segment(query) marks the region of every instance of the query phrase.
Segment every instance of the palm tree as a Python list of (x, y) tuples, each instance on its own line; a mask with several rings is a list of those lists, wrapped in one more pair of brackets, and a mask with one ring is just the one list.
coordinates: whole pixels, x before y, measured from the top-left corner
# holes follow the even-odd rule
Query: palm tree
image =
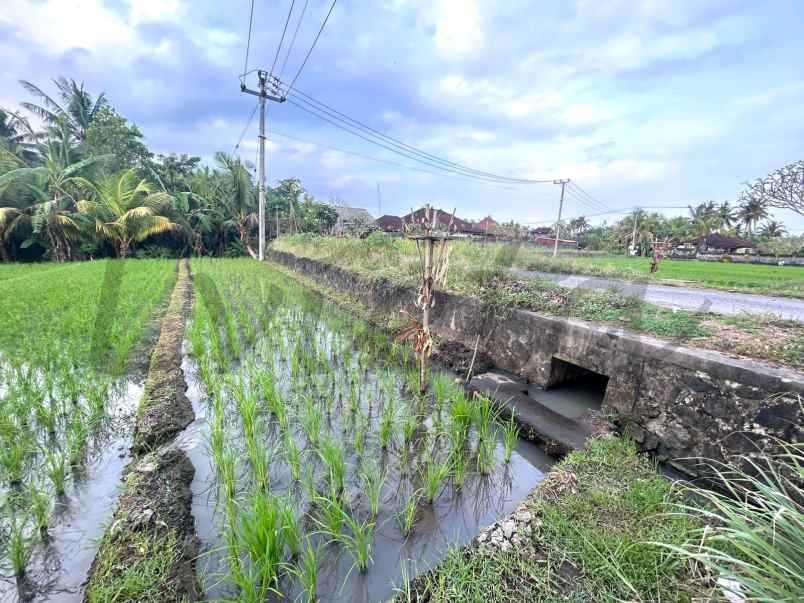
[(235, 229), (242, 245), (251, 255), (255, 255), (250, 246), (251, 231), (258, 224), (258, 220), (255, 193), (250, 173), (247, 166), (238, 158), (223, 152), (216, 152), (215, 157), (216, 162), (223, 172), (224, 181), (218, 188), (215, 201), (221, 211), (226, 217), (222, 226)]
[(589, 229), (590, 225), (585, 216), (580, 216), (573, 219), (569, 222), (569, 227), (570, 231), (574, 234), (581, 234)]
[(720, 224), (719, 229), (727, 229), (732, 227), (735, 222), (735, 211), (728, 201), (725, 201), (716, 207), (716, 211), (718, 218), (719, 216)]
[(81, 143), (85, 142), (87, 132), (93, 120), (97, 115), (101, 108), (107, 104), (105, 93), (101, 93), (93, 102), (92, 96), (84, 89), (83, 81), (79, 84), (73, 79), (68, 80), (63, 77), (52, 80), (58, 90), (58, 94), (61, 99), (61, 104), (31, 82), (24, 80), (20, 81), (21, 85), (33, 95), (41, 99), (42, 105), (24, 102), (20, 104), (25, 108), (41, 119), (50, 126), (63, 119), (70, 133)]
[(759, 232), (760, 236), (771, 238), (780, 237), (787, 233), (786, 229), (782, 223), (774, 220), (770, 220), (763, 224), (763, 225)]
[(737, 215), (738, 219), (745, 225), (749, 236), (751, 235), (757, 223), (768, 217), (767, 203), (759, 199), (745, 199), (738, 208)]
[(75, 149), (65, 138), (51, 140), (38, 146), (38, 152), (42, 159), (42, 165), (35, 167), (18, 167), (0, 175), (0, 191), (13, 184), (24, 189), (31, 197), (31, 203), (25, 207), (0, 207), (4, 225), (4, 237), (8, 238), (15, 230), (24, 224), (30, 225), (34, 234), (43, 237), (53, 259), (60, 263), (72, 257), (71, 245), (80, 235), (80, 218), (75, 215), (77, 190), (90, 184), (80, 175), (83, 170), (94, 163), (107, 159), (106, 155), (79, 160)]
[(153, 235), (171, 231), (176, 225), (158, 212), (169, 207), (171, 197), (165, 192), (153, 192), (150, 184), (145, 179), (138, 179), (135, 169), (129, 169), (116, 176), (110, 176), (103, 179), (97, 184), (89, 187), (91, 197), (80, 201), (76, 204), (80, 212), (94, 219), (97, 233), (111, 241), (119, 258), (127, 258), (133, 243), (142, 241)]

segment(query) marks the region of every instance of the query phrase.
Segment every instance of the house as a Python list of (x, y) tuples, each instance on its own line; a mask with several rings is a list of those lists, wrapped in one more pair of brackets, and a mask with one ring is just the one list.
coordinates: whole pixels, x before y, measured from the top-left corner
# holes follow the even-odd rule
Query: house
[(729, 236), (718, 233), (712, 233), (704, 238), (700, 238), (693, 241), (701, 252), (706, 253), (735, 254), (752, 254), (756, 252), (756, 247), (754, 243), (748, 240), (737, 237)]
[[(555, 236), (550, 237), (544, 236), (535, 236), (534, 242), (537, 246), (550, 247), (555, 247)], [(563, 239), (559, 238), (558, 243), (558, 248), (576, 249), (578, 248), (578, 244), (576, 240)]]
[(374, 222), (374, 219), (367, 210), (361, 208), (357, 208), (342, 206), (335, 206), (332, 208), (336, 211), (338, 218), (332, 230), (332, 235), (341, 236), (352, 226), (360, 223), (368, 225)]
[(482, 219), (477, 225), (479, 229), (485, 232), (489, 230), (493, 227), (499, 224), (489, 215)]
[(375, 221), (375, 224), (380, 231), (387, 233), (402, 233), (404, 229), (404, 223), (401, 217), (390, 215), (383, 215)]
[[(474, 235), (478, 236), (484, 234), (484, 230), (474, 223), (455, 217), (451, 214), (440, 209), (434, 209), (433, 211), (436, 230), (448, 231), (455, 234)], [(425, 208), (421, 208), (402, 217), (404, 223), (424, 228), (426, 219), (426, 212)]]

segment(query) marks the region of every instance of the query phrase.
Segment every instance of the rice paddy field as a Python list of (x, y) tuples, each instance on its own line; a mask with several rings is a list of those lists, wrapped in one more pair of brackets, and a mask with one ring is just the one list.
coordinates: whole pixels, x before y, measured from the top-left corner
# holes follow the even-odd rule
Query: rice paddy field
[(0, 266), (0, 600), (75, 600), (94, 556), (93, 540), (100, 537), (112, 509), (127, 453), (131, 416), (142, 389), (142, 376), (136, 358), (151, 321), (175, 279), (175, 261), (146, 260), (133, 262), (103, 261), (66, 265)]
[(408, 580), (445, 557), (450, 547), (468, 542), (480, 529), (511, 511), (543, 477), (553, 460), (520, 438), (514, 424), (500, 421), (488, 400), (472, 404), (450, 374), (434, 372), (427, 395), (418, 395), (418, 374), (408, 348), (324, 301), (278, 271), (249, 260), (193, 260), (196, 297), (185, 362), (190, 397), (196, 406), (197, 421), (181, 436), (196, 466), (193, 512), (203, 549), (198, 568), (207, 598), (246, 601), (284, 600), (359, 601), (389, 600)]

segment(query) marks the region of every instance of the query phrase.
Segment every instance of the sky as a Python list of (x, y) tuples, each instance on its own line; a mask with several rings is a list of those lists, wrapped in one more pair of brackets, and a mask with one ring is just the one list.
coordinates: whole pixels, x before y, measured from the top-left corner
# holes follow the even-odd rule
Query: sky
[[(555, 2), (476, 0), (339, 0), (296, 86), (299, 90), (376, 129), (434, 155), (488, 172), (526, 179), (569, 178), (591, 196), (569, 189), (564, 208), (565, 218), (633, 207), (680, 207), (705, 201), (736, 201), (746, 182), (804, 157), (803, 1), (580, 0)], [(30, 98), (17, 81), (25, 78), (52, 92), (50, 79), (61, 76), (83, 81), (91, 93), (105, 92), (116, 109), (140, 128), (154, 152), (196, 154), (211, 164), (215, 150), (233, 151), (255, 105), (255, 98), (241, 93), (251, 0), (3, 0), (0, 12), (0, 106), (13, 109)], [(295, 176), (321, 201), (336, 200), (377, 213), (399, 215), (428, 202), (471, 220), (490, 214), (496, 219), (538, 224), (555, 220), (561, 188), (553, 183), (506, 186), (405, 168), (416, 163), (348, 134), (288, 103), (269, 103), (268, 181)], [(296, 2), (274, 72), (287, 82), (295, 75), (332, 1), (310, 0)], [(255, 0), (248, 69), (271, 68), (292, 0)], [(247, 160), (256, 161), (257, 119), (253, 119), (237, 152)], [(792, 231), (804, 231), (804, 217), (788, 212), (773, 212)], [(613, 213), (592, 218), (593, 222), (619, 217)], [(245, 80), (256, 87), (256, 73)], [(294, 46), (289, 43), (300, 21)]]

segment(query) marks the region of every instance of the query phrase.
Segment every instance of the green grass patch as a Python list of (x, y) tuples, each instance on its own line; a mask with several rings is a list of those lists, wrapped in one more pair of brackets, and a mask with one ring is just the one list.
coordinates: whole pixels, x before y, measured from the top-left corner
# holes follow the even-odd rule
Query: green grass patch
[(628, 439), (613, 437), (591, 441), (585, 451), (571, 453), (557, 466), (527, 503), (537, 521), (529, 546), (503, 553), (484, 546), (453, 550), (436, 570), (418, 578), (398, 596), (398, 600), (441, 602), (460, 600), (505, 602), (538, 601), (688, 601), (701, 593), (689, 571), (687, 558), (673, 553), (667, 546), (684, 546), (700, 524), (696, 518), (671, 513), (679, 499), (670, 482), (657, 473), (654, 463), (644, 455), (638, 454), (635, 444)]
[(131, 532), (125, 542), (111, 542), (106, 546), (100, 546), (104, 554), (97, 556), (95, 569), (86, 591), (86, 602), (93, 603), (161, 603), (168, 601), (181, 601), (177, 583), (172, 574), (182, 554), (182, 546), (173, 531), (159, 537), (147, 532)]

